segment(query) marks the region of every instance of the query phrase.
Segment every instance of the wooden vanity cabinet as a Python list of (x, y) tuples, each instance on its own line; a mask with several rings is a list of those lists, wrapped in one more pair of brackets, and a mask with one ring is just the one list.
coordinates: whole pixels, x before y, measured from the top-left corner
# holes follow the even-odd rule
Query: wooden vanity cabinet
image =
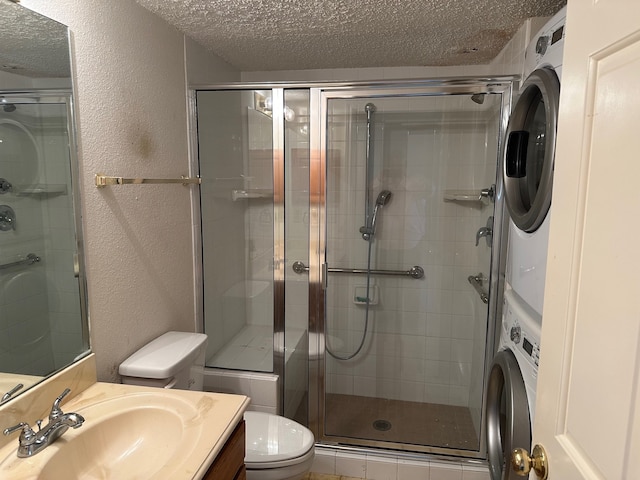
[(244, 463), (245, 451), (245, 422), (241, 421), (235, 429), (223, 448), (216, 458), (204, 477), (204, 480), (246, 480), (246, 472)]

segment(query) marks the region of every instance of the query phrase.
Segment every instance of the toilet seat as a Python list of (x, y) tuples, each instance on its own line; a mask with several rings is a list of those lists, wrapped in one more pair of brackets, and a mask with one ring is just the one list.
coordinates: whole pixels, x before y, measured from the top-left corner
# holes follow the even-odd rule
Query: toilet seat
[(278, 468), (302, 463), (314, 456), (314, 436), (310, 430), (296, 422), (285, 417), (259, 412), (248, 411), (244, 414), (246, 433), (246, 447), (245, 464), (248, 469), (261, 469)]
[[(301, 465), (313, 459), (315, 455), (315, 451), (311, 449), (304, 454), (304, 455), (286, 460), (274, 461), (250, 462), (245, 459), (245, 465), (248, 470), (258, 470), (279, 469), (296, 465)], [(308, 467), (306, 467), (307, 471)]]

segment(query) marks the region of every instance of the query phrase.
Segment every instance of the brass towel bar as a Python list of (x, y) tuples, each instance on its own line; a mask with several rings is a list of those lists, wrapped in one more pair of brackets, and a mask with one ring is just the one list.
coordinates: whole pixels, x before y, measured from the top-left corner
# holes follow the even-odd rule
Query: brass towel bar
[(112, 185), (137, 184), (181, 184), (185, 185), (192, 184), (201, 184), (201, 180), (200, 177), (187, 177), (183, 176), (180, 178), (152, 179), (142, 178), (128, 178), (112, 176), (107, 176), (103, 174), (95, 174), (95, 183), (97, 187), (102, 187)]

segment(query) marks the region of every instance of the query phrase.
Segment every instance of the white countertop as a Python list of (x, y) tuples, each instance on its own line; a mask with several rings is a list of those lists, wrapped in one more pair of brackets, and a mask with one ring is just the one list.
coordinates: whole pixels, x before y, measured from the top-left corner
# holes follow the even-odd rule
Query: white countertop
[[(16, 451), (18, 446), (17, 433), (12, 436), (12, 441), (0, 450), (0, 477), (15, 480), (37, 479), (43, 466), (62, 448), (89, 429), (92, 424), (96, 425), (112, 416), (130, 407), (143, 408), (149, 403), (163, 408), (163, 401), (170, 409), (184, 404), (187, 417), (180, 428), (184, 438), (196, 438), (172, 460), (170, 468), (164, 467), (158, 471), (158, 464), (149, 464), (148, 471), (154, 472), (150, 478), (161, 480), (201, 479), (211, 465), (242, 418), (249, 403), (247, 396), (169, 389), (165, 389), (98, 382), (90, 386), (81, 393), (62, 404), (63, 411), (81, 413), (85, 418), (85, 422), (79, 429), (69, 429), (62, 437), (39, 453), (29, 458), (17, 458)], [(109, 468), (103, 468), (98, 475), (94, 470), (87, 478), (116, 478), (109, 474)], [(176, 432), (155, 422), (154, 435)], [(143, 458), (136, 459), (136, 467), (143, 471), (147, 471)], [(126, 480), (119, 472), (116, 480)], [(136, 473), (131, 478), (146, 478)], [(105, 427), (105, 436), (111, 435)]]

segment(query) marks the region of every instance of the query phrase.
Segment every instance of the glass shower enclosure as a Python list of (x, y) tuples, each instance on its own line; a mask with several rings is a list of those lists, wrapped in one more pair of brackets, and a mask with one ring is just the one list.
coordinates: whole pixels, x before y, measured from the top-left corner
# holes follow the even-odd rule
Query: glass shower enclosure
[(462, 79), (397, 84), (297, 86), (233, 85), (196, 91), (201, 193), (204, 328), (209, 337), (207, 367), (277, 374), (282, 413), (309, 426), (320, 443), (383, 448), (481, 458), (484, 454), (482, 413), (484, 373), (492, 355), (501, 275), (503, 210), (498, 160), (511, 94), (511, 79)]
[(325, 91), (318, 98), (323, 120), (318, 127), (324, 151), (321, 169), (326, 174), (326, 199), (318, 205), (326, 230), (321, 247), (321, 289), (324, 294), (323, 348), (319, 367), (319, 429), (326, 440), (361, 445), (465, 455), (481, 451), (482, 406), (489, 331), (489, 287), (493, 271), (494, 230), (501, 230), (496, 218), (497, 170), (504, 97), (499, 92), (434, 94), (430, 91), (365, 90)]
[(225, 370), (232, 377), (234, 372), (255, 372), (267, 379), (270, 373), (277, 378), (279, 412), (306, 424), (308, 397), (308, 281), (285, 268), (285, 243), (289, 255), (308, 257), (309, 245), (308, 222), (309, 200), (309, 89), (264, 88), (201, 90), (196, 92), (199, 164), (202, 183), (200, 196), (204, 330), (209, 336), (206, 367)]

